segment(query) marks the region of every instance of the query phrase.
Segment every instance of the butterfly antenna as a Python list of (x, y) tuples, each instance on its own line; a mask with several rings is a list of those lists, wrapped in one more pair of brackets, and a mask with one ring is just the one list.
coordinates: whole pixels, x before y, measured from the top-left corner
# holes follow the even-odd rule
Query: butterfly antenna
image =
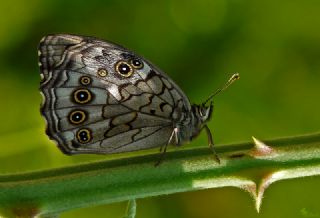
[(236, 73), (232, 75), (229, 79), (222, 87), (218, 89), (212, 94), (211, 94), (203, 104), (204, 105), (209, 101), (215, 96), (229, 87), (232, 83), (240, 78), (239, 73)]

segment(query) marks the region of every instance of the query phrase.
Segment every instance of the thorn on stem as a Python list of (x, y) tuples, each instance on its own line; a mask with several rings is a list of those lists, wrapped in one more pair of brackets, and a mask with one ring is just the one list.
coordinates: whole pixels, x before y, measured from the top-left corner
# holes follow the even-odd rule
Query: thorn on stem
[(268, 155), (274, 152), (275, 152), (273, 148), (267, 145), (261, 141), (252, 136), (253, 141), (255, 146), (253, 147), (249, 153), (251, 156), (256, 157)]

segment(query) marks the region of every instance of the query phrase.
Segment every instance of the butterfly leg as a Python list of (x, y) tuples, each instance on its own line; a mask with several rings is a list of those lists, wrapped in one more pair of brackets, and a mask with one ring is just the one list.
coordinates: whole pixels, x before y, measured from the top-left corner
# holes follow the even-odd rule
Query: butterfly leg
[(206, 125), (205, 124), (204, 128), (206, 131), (206, 132), (208, 139), (208, 144), (211, 151), (212, 151), (217, 162), (220, 164), (220, 159), (217, 154), (214, 147), (214, 144), (211, 132), (208, 126)]
[[(174, 128), (174, 130), (172, 132), (168, 141), (165, 145), (160, 147), (161, 156), (160, 156), (159, 160), (155, 163), (155, 167), (159, 166), (160, 164), (163, 160), (166, 153), (167, 146), (172, 142), (172, 140), (174, 137), (174, 135), (177, 140), (177, 138), (178, 128)], [(163, 147), (163, 151), (162, 149)]]

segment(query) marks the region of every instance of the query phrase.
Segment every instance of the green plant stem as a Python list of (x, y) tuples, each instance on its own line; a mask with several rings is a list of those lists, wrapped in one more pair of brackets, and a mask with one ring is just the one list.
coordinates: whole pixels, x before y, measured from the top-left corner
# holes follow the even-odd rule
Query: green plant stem
[(279, 180), (320, 174), (320, 132), (316, 134), (272, 140), (265, 142), (269, 147), (258, 141), (216, 147), (221, 161), (220, 165), (214, 160), (214, 156), (207, 147), (187, 150), (183, 149), (168, 153), (164, 162), (159, 167), (154, 167), (154, 163), (158, 160), (160, 154), (154, 154), (108, 161), (97, 162), (41, 171), (11, 175), (0, 175), (0, 206), (7, 214), (22, 215), (26, 217), (42, 214), (55, 214), (76, 208), (85, 207), (147, 197), (216, 187), (233, 186), (247, 190), (255, 198), (257, 210), (259, 210), (264, 191), (271, 183)]
[(133, 200), (129, 200), (128, 202), (127, 209), (125, 216), (122, 218), (135, 218), (136, 214), (136, 202), (134, 198)]

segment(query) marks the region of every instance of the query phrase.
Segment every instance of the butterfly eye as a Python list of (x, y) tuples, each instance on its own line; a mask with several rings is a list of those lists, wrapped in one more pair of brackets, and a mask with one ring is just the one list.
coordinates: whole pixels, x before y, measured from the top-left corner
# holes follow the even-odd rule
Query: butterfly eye
[(199, 110), (200, 116), (202, 116), (202, 117), (206, 116), (208, 111), (207, 112), (207, 108), (203, 107), (202, 106)]
[(81, 143), (86, 143), (90, 142), (92, 138), (92, 134), (90, 130), (86, 128), (78, 130), (78, 132), (76, 134), (77, 140)]
[(81, 79), (79, 80), (82, 85), (86, 85), (85, 86), (90, 84), (91, 82), (91, 78), (87, 76), (83, 76), (79, 78)]
[(130, 77), (132, 75), (133, 71), (132, 67), (126, 62), (122, 61), (119, 61), (115, 66), (116, 72), (118, 73), (122, 76), (126, 77)]
[(69, 121), (73, 124), (78, 125), (76, 124), (80, 124), (82, 123), (86, 120), (87, 116), (85, 112), (80, 110), (75, 110), (71, 112), (68, 117), (69, 117)]
[(141, 60), (137, 59), (132, 59), (130, 63), (131, 63), (131, 64), (135, 69), (139, 69), (143, 68), (143, 62)]
[(89, 103), (92, 99), (92, 95), (90, 91), (87, 89), (80, 89), (76, 90), (73, 94), (73, 98), (76, 103), (83, 104)]

